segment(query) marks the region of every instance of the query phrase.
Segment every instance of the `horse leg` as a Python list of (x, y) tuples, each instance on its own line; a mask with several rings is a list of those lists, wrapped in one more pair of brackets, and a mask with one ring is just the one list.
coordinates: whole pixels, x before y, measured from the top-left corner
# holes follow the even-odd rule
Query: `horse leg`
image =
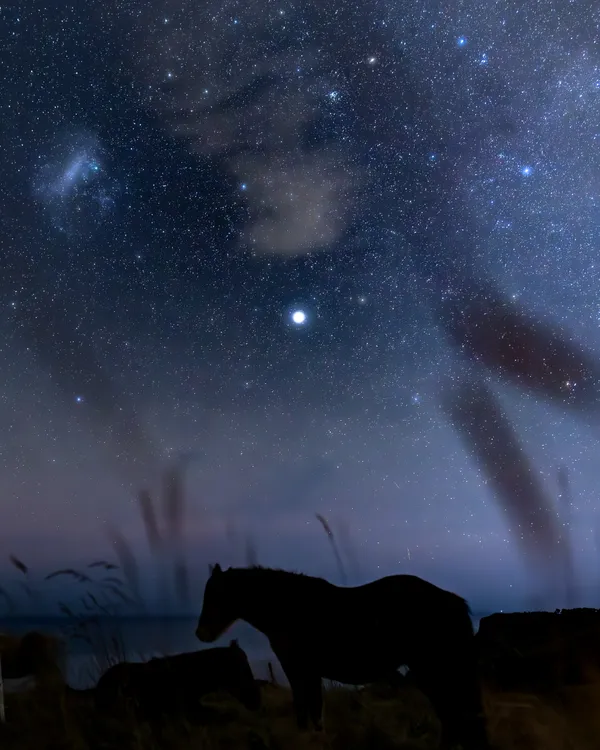
[(291, 687), (298, 728), (302, 731), (308, 730), (310, 694), (310, 678), (302, 667), (295, 662), (291, 663), (284, 661), (280, 658), (280, 662)]
[(309, 715), (316, 731), (320, 732), (323, 728), (322, 723), (323, 703), (322, 680), (320, 676), (312, 675), (307, 678), (306, 686), (307, 690)]
[(317, 732), (322, 731), (322, 716), (323, 706), (322, 685), (321, 676), (310, 673), (296, 676), (294, 683), (290, 680), (294, 696), (298, 725), (301, 730), (307, 730), (309, 718)]
[(475, 680), (460, 679), (460, 665), (451, 671), (445, 664), (421, 665), (411, 669), (417, 687), (428, 697), (441, 724), (442, 736), (441, 746), (450, 748), (459, 743), (466, 750), (485, 750), (489, 747), (479, 692), (479, 687)]

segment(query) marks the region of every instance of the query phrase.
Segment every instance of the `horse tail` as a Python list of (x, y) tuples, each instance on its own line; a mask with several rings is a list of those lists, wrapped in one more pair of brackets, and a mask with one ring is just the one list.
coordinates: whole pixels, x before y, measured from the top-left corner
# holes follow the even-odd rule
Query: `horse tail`
[(445, 606), (440, 604), (446, 611), (448, 615), (452, 618), (453, 627), (465, 633), (468, 631), (469, 634), (474, 635), (474, 629), (472, 619), (472, 610), (467, 600), (459, 595), (448, 592), (450, 594), (445, 603)]

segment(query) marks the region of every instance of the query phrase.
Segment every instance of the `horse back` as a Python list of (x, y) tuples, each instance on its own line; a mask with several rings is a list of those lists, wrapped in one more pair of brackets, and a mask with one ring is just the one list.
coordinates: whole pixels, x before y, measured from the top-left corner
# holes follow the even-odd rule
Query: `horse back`
[(295, 651), (302, 645), (303, 651), (324, 653), (331, 649), (352, 652), (364, 645), (365, 656), (381, 649), (394, 652), (403, 650), (400, 644), (410, 642), (444, 648), (444, 643), (465, 644), (473, 638), (474, 633), (468, 605), (463, 598), (415, 576), (407, 575), (392, 575), (355, 587), (341, 587), (321, 581), (311, 589), (307, 585), (303, 600), (296, 599), (293, 605), (293, 612), (284, 625), (276, 624), (271, 632), (266, 633), (276, 654), (283, 654)]
[(194, 692), (198, 694), (229, 685), (237, 682), (252, 674), (245, 652), (241, 648), (221, 647), (216, 647), (164, 657), (155, 660), (157, 669), (171, 680), (176, 680), (180, 683), (184, 682), (193, 685)]
[(441, 588), (416, 576), (399, 574), (381, 578), (361, 586), (348, 588), (336, 587), (336, 595), (329, 598), (332, 609), (340, 611), (354, 610), (356, 617), (361, 617), (366, 620), (374, 619), (394, 621), (400, 618), (407, 623), (414, 622), (429, 621), (433, 618), (448, 617), (454, 622), (459, 621), (459, 627), (473, 635), (473, 628), (468, 604), (466, 600), (454, 593)]

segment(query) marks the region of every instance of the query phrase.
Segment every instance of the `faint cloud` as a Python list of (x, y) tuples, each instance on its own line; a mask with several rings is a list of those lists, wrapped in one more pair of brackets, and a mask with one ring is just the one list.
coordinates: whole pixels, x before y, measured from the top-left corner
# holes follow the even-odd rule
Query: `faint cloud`
[[(132, 53), (134, 75), (142, 85), (144, 104), (160, 114), (167, 129), (201, 155), (221, 157), (238, 184), (247, 186), (242, 192), (248, 216), (240, 244), (256, 253), (290, 256), (327, 248), (343, 235), (363, 176), (355, 165), (349, 144), (307, 144), (307, 132), (323, 115), (324, 96), (318, 84), (322, 66), (322, 49), (311, 49), (302, 41), (302, 85), (290, 85), (290, 79), (299, 74), (296, 43), (282, 53), (281, 46), (272, 44), (273, 18), (269, 6), (251, 5), (241, 9), (233, 25), (228, 11), (215, 2), (185, 9), (186, 25), (175, 22), (182, 12), (178, 4), (163, 3), (158, 17), (156, 4), (152, 3), (136, 21), (137, 42)], [(201, 40), (189, 29), (206, 28), (208, 33)], [(168, 23), (156, 24), (157, 17), (170, 19)], [(252, 34), (240, 31), (252, 27)]]
[(324, 150), (317, 153), (280, 159), (248, 158), (237, 163), (234, 170), (241, 176), (252, 174), (252, 188), (246, 192), (251, 211), (251, 218), (244, 237), (256, 251), (286, 255), (300, 254), (327, 247), (337, 240), (345, 229), (359, 179), (358, 172), (349, 166), (342, 153)]

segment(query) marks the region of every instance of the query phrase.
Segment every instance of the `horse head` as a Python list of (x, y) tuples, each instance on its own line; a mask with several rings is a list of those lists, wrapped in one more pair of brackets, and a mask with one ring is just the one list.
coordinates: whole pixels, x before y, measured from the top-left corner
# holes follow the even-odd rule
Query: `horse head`
[(205, 587), (203, 604), (196, 631), (196, 637), (201, 641), (207, 643), (214, 643), (240, 616), (239, 609), (239, 597), (233, 585), (233, 580), (229, 571), (223, 571), (218, 563), (213, 566), (209, 566), (210, 575)]
[(229, 681), (228, 690), (235, 697), (250, 711), (257, 711), (261, 706), (261, 696), (260, 687), (255, 679), (245, 651), (239, 645), (237, 640), (232, 640), (229, 645), (230, 665), (228, 672)]

